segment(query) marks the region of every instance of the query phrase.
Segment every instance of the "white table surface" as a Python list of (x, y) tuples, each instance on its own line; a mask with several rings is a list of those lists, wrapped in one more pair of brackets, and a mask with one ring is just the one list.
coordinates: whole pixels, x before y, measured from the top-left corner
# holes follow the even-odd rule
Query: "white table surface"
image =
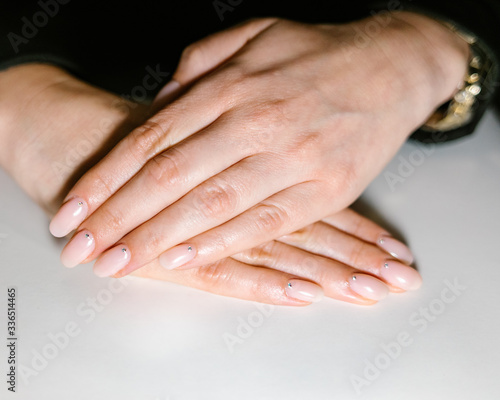
[[(391, 295), (374, 307), (361, 307), (328, 299), (306, 308), (268, 307), (260, 310), (254, 303), (217, 296), (163, 282), (128, 277), (121, 281), (96, 278), (88, 266), (67, 270), (58, 261), (64, 242), (49, 236), (47, 218), (2, 170), (0, 176), (0, 343), (7, 343), (7, 287), (17, 288), (17, 393), (7, 392), (7, 346), (0, 346), (1, 382), (0, 399), (143, 400), (222, 399), (482, 399), (500, 399), (500, 204), (500, 123), (492, 112), (486, 115), (474, 136), (457, 142), (428, 148), (423, 159), (420, 145), (408, 143), (363, 195), (366, 211), (375, 209), (387, 226), (400, 234), (413, 250), (425, 285), (417, 292)], [(419, 164), (391, 189), (386, 172), (397, 174), (403, 159)], [(62, 333), (68, 326), (77, 332), (57, 349), (48, 336)], [(255, 326), (245, 332), (242, 321), (249, 321)], [(399, 351), (393, 343), (399, 339), (404, 342)], [(231, 347), (224, 339), (239, 338)], [(88, 298), (94, 301), (97, 311), (92, 311)], [(454, 284), (456, 294), (445, 288)], [(358, 388), (352, 381), (359, 378)]]

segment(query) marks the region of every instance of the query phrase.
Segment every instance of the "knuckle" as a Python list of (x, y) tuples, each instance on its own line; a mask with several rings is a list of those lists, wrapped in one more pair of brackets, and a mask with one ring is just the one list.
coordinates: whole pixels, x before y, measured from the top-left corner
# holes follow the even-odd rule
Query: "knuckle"
[(101, 174), (100, 170), (96, 169), (93, 177), (92, 186), (92, 193), (100, 193), (105, 195), (105, 199), (111, 197), (114, 193), (111, 182), (113, 181), (109, 177), (105, 177)]
[(357, 184), (359, 183), (357, 167), (353, 161), (342, 159), (340, 157), (336, 160), (335, 165), (324, 166), (323, 169), (317, 168), (312, 173), (312, 178), (323, 182), (327, 182), (327, 186), (329, 195), (338, 197), (339, 193), (352, 193), (357, 191)]
[(225, 182), (219, 181), (220, 182), (213, 181), (211, 182), (207, 182), (194, 192), (194, 207), (198, 210), (206, 217), (216, 217), (222, 215), (232, 214), (236, 209), (238, 201), (238, 195), (235, 189)]
[(354, 245), (351, 249), (350, 254), (350, 264), (355, 268), (360, 269), (364, 269), (371, 264), (367, 262), (366, 258), (367, 250), (367, 246), (360, 242)]
[(135, 129), (127, 138), (129, 151), (136, 160), (141, 163), (155, 155), (158, 152), (163, 141), (164, 132), (160, 124), (153, 121), (146, 121), (143, 125)]
[(126, 217), (120, 209), (115, 209), (111, 210), (110, 208), (106, 207), (100, 211), (103, 215), (101, 220), (105, 222), (101, 225), (106, 227), (107, 232), (114, 233), (121, 231), (125, 223)]
[(162, 234), (162, 232), (158, 230), (157, 226), (154, 230), (148, 224), (144, 225), (146, 230), (142, 236), (148, 240), (140, 240), (140, 243), (142, 243), (143, 249), (143, 254), (154, 254), (158, 255), (165, 250), (164, 246), (164, 238), (168, 236)]
[(214, 263), (198, 268), (195, 273), (197, 279), (206, 284), (209, 291), (217, 290), (218, 287), (224, 287), (232, 281), (233, 271), (229, 266), (230, 260), (228, 259), (224, 259)]
[[(266, 289), (269, 285), (268, 276), (264, 270), (257, 272), (251, 285), (249, 287), (252, 298), (258, 298), (256, 299), (262, 298), (263, 294), (266, 293)], [(279, 295), (276, 293), (272, 293), (276, 296)], [(271, 301), (274, 299), (270, 298), (269, 300)]]
[(276, 242), (271, 241), (261, 245), (257, 246), (245, 251), (245, 256), (250, 260), (254, 262), (261, 263), (265, 263), (274, 260), (276, 257)]
[(294, 139), (289, 148), (287, 154), (292, 155), (302, 162), (309, 160), (321, 160), (322, 152), (324, 152), (324, 147), (323, 145), (325, 141), (324, 136), (322, 133), (314, 131), (299, 132), (295, 135)]
[(257, 206), (255, 210), (257, 218), (255, 219), (255, 223), (258, 231), (263, 231), (272, 234), (276, 233), (280, 231), (286, 226), (287, 226), (290, 220), (290, 216), (286, 210), (276, 205), (270, 204), (262, 204)]
[(286, 239), (298, 244), (304, 244), (306, 245), (310, 243), (315, 230), (316, 230), (316, 224), (312, 224), (286, 235)]
[(271, 130), (282, 128), (289, 119), (287, 101), (283, 100), (272, 100), (254, 107), (249, 112), (247, 117), (249, 122), (259, 126), (264, 125)]
[(150, 160), (144, 167), (144, 172), (148, 178), (152, 181), (153, 185), (169, 189), (173, 186), (182, 182), (182, 178), (180, 172), (181, 156), (177, 149), (173, 149), (160, 154)]

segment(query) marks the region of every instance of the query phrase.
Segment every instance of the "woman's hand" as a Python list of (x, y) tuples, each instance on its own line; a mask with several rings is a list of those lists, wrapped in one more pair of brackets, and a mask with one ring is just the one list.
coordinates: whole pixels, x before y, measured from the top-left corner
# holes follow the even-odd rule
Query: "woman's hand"
[(67, 201), (50, 225), (53, 234), (63, 237), (78, 226), (93, 236), (95, 246), (79, 262), (87, 262), (106, 252), (96, 261), (95, 270), (100, 275), (127, 274), (157, 259), (166, 269), (200, 267), (258, 245), (298, 229), (347, 207), (380, 171), (412, 131), (420, 125), (437, 106), (452, 95), (466, 68), (468, 47), (441, 25), (425, 17), (402, 13), (392, 15), (390, 23), (362, 49), (356, 47), (355, 37), (366, 21), (341, 26), (304, 24), (272, 19), (254, 21), (213, 36), (187, 49), (175, 77), (186, 91), (121, 142), (110, 154), (80, 180), (67, 197)]
[[(421, 281), (417, 271), (399, 261), (411, 263), (412, 255), (406, 247), (393, 239), (380, 227), (350, 210), (346, 210), (298, 232), (199, 269), (183, 271), (169, 271), (160, 267), (157, 260), (135, 273), (141, 276), (171, 281), (219, 294), (275, 304), (292, 305), (306, 305), (321, 298), (324, 292), (328, 297), (363, 305), (373, 304), (387, 295), (389, 289), (394, 292), (417, 289)], [(3, 124), (1, 132), (0, 161), (10, 171), (21, 186), (49, 212), (60, 206), (62, 192), (85, 168), (123, 136), (127, 129), (145, 118), (145, 108), (123, 100), (114, 95), (90, 86), (54, 66), (30, 64), (16, 67), (0, 73), (0, 92), (6, 97), (0, 99), (0, 108)], [(61, 259), (68, 265), (81, 256), (74, 253), (77, 240), (66, 246)], [(88, 239), (80, 233), (77, 237)]]
[[(301, 230), (206, 266), (183, 270), (166, 270), (155, 260), (132, 274), (139, 276), (170, 281), (221, 295), (279, 305), (300, 306), (319, 301), (323, 296), (360, 305), (372, 305), (388, 295), (389, 291), (398, 292), (418, 289), (423, 281), (418, 272), (406, 264), (413, 261), (411, 253), (405, 245), (391, 237), (385, 230), (350, 209), (346, 209), (319, 222), (312, 224)], [(119, 273), (114, 277), (121, 277), (124, 273)]]

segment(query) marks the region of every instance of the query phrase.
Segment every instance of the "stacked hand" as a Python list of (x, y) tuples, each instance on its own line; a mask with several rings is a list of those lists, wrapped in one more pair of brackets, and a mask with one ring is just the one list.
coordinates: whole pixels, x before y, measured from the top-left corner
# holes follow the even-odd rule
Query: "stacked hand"
[[(279, 304), (306, 304), (319, 298), (323, 289), (326, 296), (360, 304), (371, 304), (386, 295), (388, 290), (398, 291), (418, 288), (421, 277), (406, 264), (413, 260), (407, 248), (379, 227), (349, 210), (340, 211), (350, 204), (391, 157), (412, 130), (421, 124), (437, 105), (451, 96), (465, 68), (466, 51), (446, 29), (423, 17), (401, 14), (364, 50), (341, 48), (352, 44), (353, 26), (308, 25), (270, 19), (253, 21), (206, 39), (186, 49), (173, 80), (164, 90), (154, 106), (161, 110), (121, 141), (73, 187), (51, 224), (52, 234), (63, 237), (78, 227), (78, 231), (63, 251), (62, 260), (68, 267), (95, 259), (94, 271), (101, 276), (122, 276), (136, 270), (136, 274), (174, 281), (225, 295)], [(422, 28), (447, 44), (443, 49), (431, 48)], [(447, 62), (446, 79), (433, 71), (444, 68), (443, 57)]]

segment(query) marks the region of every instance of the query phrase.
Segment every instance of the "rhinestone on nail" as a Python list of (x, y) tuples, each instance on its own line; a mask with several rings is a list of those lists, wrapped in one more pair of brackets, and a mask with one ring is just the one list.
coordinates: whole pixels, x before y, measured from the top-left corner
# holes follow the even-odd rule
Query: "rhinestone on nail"
[(384, 268), (388, 268), (389, 266), (389, 264), (388, 263), (384, 263)]
[(85, 235), (85, 238), (89, 238), (90, 236), (87, 232)]
[(126, 253), (127, 251), (127, 249), (126, 248), (122, 248), (122, 252)]
[(384, 239), (382, 238), (380, 238), (379, 241), (380, 244), (383, 244), (384, 243)]
[(191, 252), (192, 251), (192, 247), (190, 246), (188, 246), (188, 251)]
[(355, 280), (357, 279), (356, 276), (352, 276), (352, 280), (356, 281)]
[(81, 200), (79, 203), (78, 201), (78, 206), (81, 206), (79, 207), (83, 206), (83, 202)]
[(289, 281), (288, 286), (290, 289), (292, 286), (292, 285)]

